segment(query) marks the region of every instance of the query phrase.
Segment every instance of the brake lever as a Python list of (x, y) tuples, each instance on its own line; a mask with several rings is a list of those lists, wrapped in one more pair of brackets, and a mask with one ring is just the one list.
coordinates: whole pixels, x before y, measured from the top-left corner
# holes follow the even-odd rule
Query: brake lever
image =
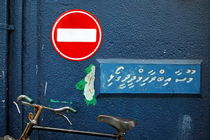
[(14, 105), (15, 105), (17, 110), (20, 115), (21, 113), (20, 109), (18, 105), (15, 101), (14, 102), (13, 100)]
[(66, 115), (59, 113), (55, 113), (63, 117), (67, 120), (70, 125), (72, 125), (72, 123)]

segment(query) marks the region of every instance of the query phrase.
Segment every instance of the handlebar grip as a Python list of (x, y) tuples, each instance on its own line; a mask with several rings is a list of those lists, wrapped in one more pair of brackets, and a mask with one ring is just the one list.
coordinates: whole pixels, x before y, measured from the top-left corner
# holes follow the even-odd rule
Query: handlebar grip
[(32, 104), (34, 101), (29, 97), (25, 95), (20, 95), (19, 97), (18, 95), (17, 102), (21, 102), (21, 100), (25, 100), (29, 103)]
[(77, 110), (73, 109), (74, 108), (69, 107), (69, 111), (75, 113), (77, 113)]
[(31, 97), (26, 96), (25, 99), (25, 100), (31, 104), (34, 102), (33, 99), (29, 98)]

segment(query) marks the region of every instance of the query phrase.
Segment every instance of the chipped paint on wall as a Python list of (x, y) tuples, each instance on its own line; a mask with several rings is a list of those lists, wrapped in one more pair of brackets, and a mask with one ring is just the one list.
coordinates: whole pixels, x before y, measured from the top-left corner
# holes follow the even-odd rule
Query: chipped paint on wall
[(36, 65), (36, 76), (38, 73), (38, 69), (39, 69), (38, 65)]
[(4, 84), (5, 82), (5, 77), (6, 79), (5, 75), (5, 71), (2, 71), (2, 75), (0, 75), (0, 79), (1, 77), (3, 81)]
[(47, 92), (47, 88), (48, 84), (46, 80), (45, 85), (44, 92), (44, 96), (46, 96)]
[(49, 102), (52, 103), (57, 103), (68, 104), (72, 104), (72, 101), (58, 100), (54, 99), (50, 99)]
[(179, 131), (178, 138), (180, 140), (190, 140), (194, 139), (192, 137), (192, 119), (190, 115), (185, 114), (185, 116), (184, 114), (181, 118), (180, 116), (179, 125), (179, 129), (178, 133)]
[(79, 81), (76, 85), (76, 89), (81, 90), (83, 90), (83, 94), (85, 97), (85, 101), (87, 105), (96, 105), (97, 101), (96, 99), (94, 86), (95, 76), (96, 67), (92, 64), (91, 64), (84, 70), (86, 74), (85, 78)]

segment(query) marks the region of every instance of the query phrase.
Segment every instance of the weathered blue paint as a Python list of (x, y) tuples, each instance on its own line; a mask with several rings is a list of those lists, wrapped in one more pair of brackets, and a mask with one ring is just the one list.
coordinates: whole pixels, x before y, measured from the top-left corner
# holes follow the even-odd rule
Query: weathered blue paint
[(0, 38), (0, 76), (0, 137), (1, 137), (6, 134), (7, 130), (7, 111), (6, 113), (7, 105), (7, 84), (7, 66), (8, 58), (7, 60), (8, 54), (8, 32), (7, 28), (8, 22), (8, 4), (7, 0), (2, 0), (4, 1), (0, 1), (0, 10), (1, 8), (0, 17)]
[[(21, 133), (23, 127), (22, 126), (23, 122), (22, 121), (22, 114), (19, 114), (13, 102), (17, 99), (15, 98), (22, 93), (22, 84), (23, 82), (22, 71), (23, 57), (22, 59), (23, 47), (23, 1), (21, 0), (15, 0), (13, 1), (9, 1), (9, 14), (10, 12), (9, 18), (10, 24), (14, 25), (15, 26), (15, 30), (11, 32), (10, 32), (9, 36), (8, 45), (9, 50), (8, 51), (8, 79), (8, 91), (7, 95), (9, 100), (8, 101), (8, 120), (7, 125), (9, 129), (7, 133), (13, 136), (18, 137), (19, 133)], [(22, 113), (22, 108), (20, 108), (20, 109)]]
[[(136, 119), (139, 125), (134, 129), (128, 133), (127, 140), (139, 139), (146, 140), (151, 139), (166, 140), (177, 139), (181, 140), (185, 139), (195, 139), (208, 140), (210, 136), (210, 121), (209, 117), (210, 101), (210, 91), (209, 87), (210, 83), (210, 55), (210, 42), (209, 35), (210, 15), (209, 0), (195, 1), (180, 1), (170, 0), (166, 1), (162, 0), (159, 1), (145, 0), (140, 1), (136, 0), (129, 1), (119, 0), (115, 1), (111, 0), (90, 1), (84, 0), (13, 0), (11, 8), (14, 16), (12, 16), (15, 26), (15, 31), (11, 33), (10, 44), (10, 59), (9, 94), (10, 100), (9, 105), (10, 123), (8, 133), (14, 136), (18, 135), (26, 119), (21, 117), (17, 112), (12, 102), (17, 96), (23, 92), (33, 98), (37, 102), (53, 107), (61, 107), (63, 104), (49, 102), (50, 99), (72, 101), (72, 106), (78, 110), (78, 114), (68, 114), (74, 126), (70, 126), (64, 119), (44, 111), (39, 123), (45, 125), (66, 128), (71, 128), (104, 132), (113, 132), (114, 130), (108, 126), (96, 122), (95, 119), (98, 114), (108, 114), (123, 117), (127, 117)], [(203, 60), (202, 64), (201, 83), (201, 96), (185, 96), (166, 94), (168, 95), (122, 95), (120, 94), (107, 96), (103, 95), (98, 96), (97, 105), (89, 107), (84, 104), (82, 93), (74, 88), (74, 85), (85, 76), (83, 72), (84, 68), (99, 58), (106, 59), (110, 58), (139, 59), (199, 59)], [(82, 9), (90, 12), (96, 16), (101, 22), (103, 29), (103, 42), (98, 52), (91, 58), (87, 60), (79, 62), (68, 61), (59, 56), (53, 49), (50, 39), (50, 31), (55, 20), (61, 13), (71, 9)], [(86, 137), (82, 136), (39, 132), (35, 137), (40, 140), (51, 139), (88, 139), (92, 140), (101, 138)], [(29, 109), (27, 108), (22, 115), (25, 116)], [(96, 83), (95, 87), (99, 87), (99, 83)], [(44, 89), (47, 81), (47, 89)]]
[(100, 68), (100, 93), (151, 93), (166, 94), (170, 93), (179, 94), (200, 94), (200, 68), (201, 60), (141, 60), (135, 59), (137, 60), (127, 59), (100, 59), (98, 60)]

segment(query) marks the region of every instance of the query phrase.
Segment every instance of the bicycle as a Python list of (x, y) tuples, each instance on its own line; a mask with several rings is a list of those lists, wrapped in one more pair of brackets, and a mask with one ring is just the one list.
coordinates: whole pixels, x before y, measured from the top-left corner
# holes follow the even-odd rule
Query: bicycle
[[(16, 102), (23, 105), (33, 107), (34, 109), (34, 114), (30, 112), (28, 115), (29, 121), (26, 126), (19, 139), (17, 139), (18, 140), (30, 140), (30, 137), (33, 130), (51, 131), (55, 132), (59, 132), (75, 134), (86, 135), (101, 137), (105, 137), (114, 139), (119, 140), (125, 140), (125, 133), (129, 130), (133, 128), (137, 125), (137, 122), (131, 119), (127, 119), (106, 115), (100, 115), (97, 117), (97, 121), (105, 123), (112, 127), (116, 129), (117, 133), (115, 134), (97, 132), (85, 131), (70, 129), (66, 129), (49, 127), (39, 126), (38, 124), (38, 120), (40, 116), (43, 109), (51, 111), (56, 114), (62, 116), (68, 120), (65, 115), (62, 114), (62, 112), (69, 112), (74, 113), (78, 112), (74, 109), (70, 107), (66, 107), (58, 108), (56, 109), (37, 104), (34, 104), (32, 99), (25, 95), (19, 95)], [(3, 140), (16, 140), (16, 139), (15, 139), (8, 135), (7, 135), (5, 136), (4, 136)]]

